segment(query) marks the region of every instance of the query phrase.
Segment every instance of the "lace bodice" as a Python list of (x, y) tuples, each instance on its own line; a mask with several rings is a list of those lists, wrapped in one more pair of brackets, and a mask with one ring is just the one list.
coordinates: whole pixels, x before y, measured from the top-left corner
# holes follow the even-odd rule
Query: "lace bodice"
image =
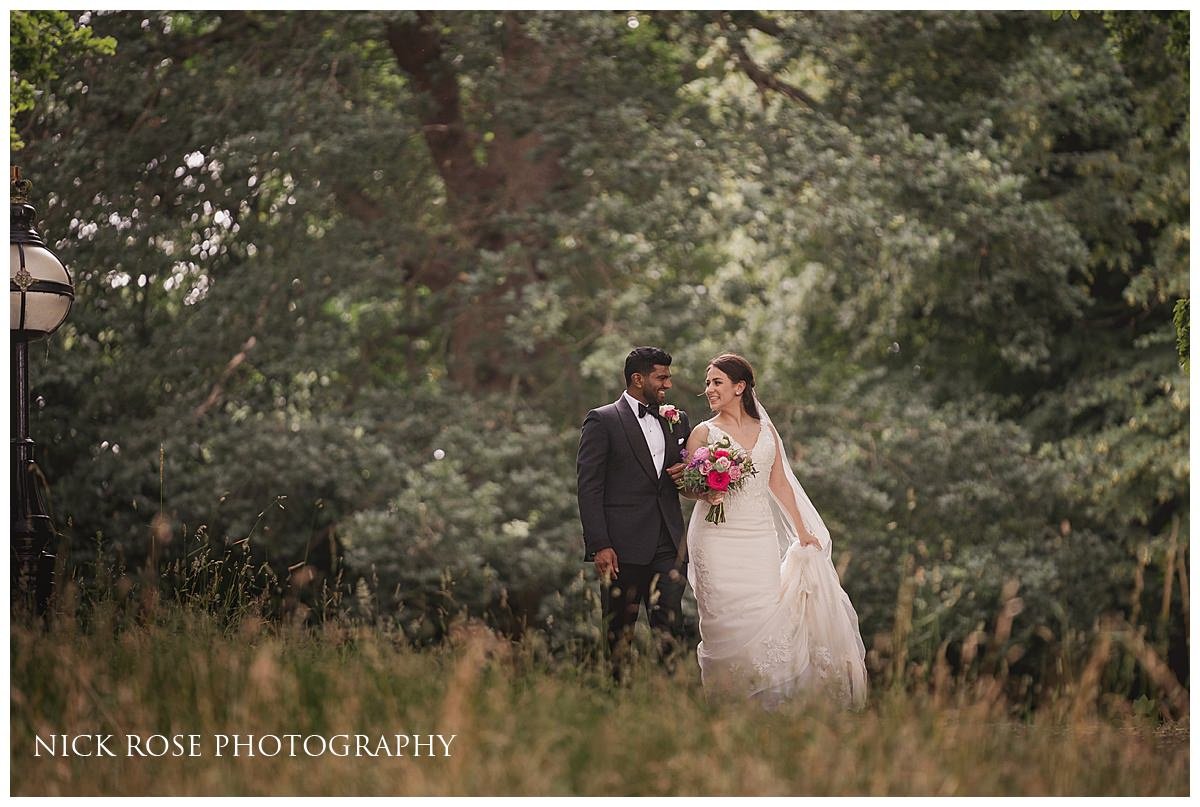
[[(745, 479), (742, 488), (726, 496), (726, 510), (743, 505), (769, 507), (768, 497), (770, 472), (776, 456), (775, 442), (766, 421), (760, 421), (761, 425), (758, 437), (753, 447), (748, 450), (758, 474)], [(713, 442), (723, 436), (728, 437), (734, 446), (746, 450), (733, 436), (710, 421), (705, 423), (709, 429), (708, 442)]]

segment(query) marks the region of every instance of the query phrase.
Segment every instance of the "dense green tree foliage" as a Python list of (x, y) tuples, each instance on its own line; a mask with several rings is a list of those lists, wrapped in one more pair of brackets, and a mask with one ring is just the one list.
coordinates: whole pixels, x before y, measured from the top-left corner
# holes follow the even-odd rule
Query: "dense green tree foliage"
[(598, 630), (574, 509), (574, 442), (585, 411), (618, 395), (622, 356), (635, 344), (658, 343), (674, 353), (677, 397), (697, 421), (705, 360), (729, 348), (757, 365), (761, 394), (790, 443), (797, 472), (831, 526), (845, 581), (875, 653), (926, 663), (940, 651), (958, 655), (1008, 601), (1016, 616), (1006, 657), (1034, 683), (1054, 678), (1044, 665), (1111, 612), (1139, 622), (1186, 673), (1189, 384), (1176, 356), (1176, 301), (1189, 295), (1186, 13), (1040, 13), (100, 12), (76, 19), (84, 41), (116, 41), (115, 54), (64, 48), (13, 72), (45, 91), (13, 120), (46, 232), (75, 273), (78, 301), (67, 325), (34, 358), (35, 427), (73, 564), (107, 550), (133, 565), (240, 542), (309, 588), (364, 585), (360, 605), (397, 617), (414, 636), (437, 637), (445, 613), (462, 606), (509, 629), (545, 628), (559, 645)]
[(66, 11), (39, 11), (14, 11), (10, 13), (10, 145), (13, 150), (22, 149), (23, 143), (16, 132), (13, 118), (34, 108), (38, 96), (46, 92), (49, 85), (60, 78), (59, 71), (63, 66), (86, 54), (112, 54), (116, 41), (110, 37), (97, 37), (90, 27), (77, 24)]

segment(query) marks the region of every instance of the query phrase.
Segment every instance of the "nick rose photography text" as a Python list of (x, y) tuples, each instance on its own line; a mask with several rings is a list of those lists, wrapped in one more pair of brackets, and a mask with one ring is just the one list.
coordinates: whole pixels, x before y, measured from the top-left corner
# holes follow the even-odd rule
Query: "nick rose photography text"
[(395, 734), (391, 735), (337, 734), (331, 736), (291, 734), (212, 734), (207, 740), (200, 734), (149, 735), (125, 734), (121, 740), (112, 734), (52, 734), (47, 737), (35, 736), (34, 757), (197, 757), (209, 755), (220, 757), (330, 756), (343, 757), (450, 757), (452, 744), (457, 735), (428, 734), (424, 735)]

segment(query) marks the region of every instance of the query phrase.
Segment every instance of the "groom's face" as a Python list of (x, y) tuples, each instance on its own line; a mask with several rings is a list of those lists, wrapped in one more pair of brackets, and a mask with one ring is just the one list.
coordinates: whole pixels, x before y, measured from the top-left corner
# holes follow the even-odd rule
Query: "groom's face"
[(657, 365), (652, 366), (651, 372), (647, 375), (642, 376), (643, 380), (643, 391), (645, 402), (661, 404), (666, 401), (666, 392), (672, 388), (670, 366)]

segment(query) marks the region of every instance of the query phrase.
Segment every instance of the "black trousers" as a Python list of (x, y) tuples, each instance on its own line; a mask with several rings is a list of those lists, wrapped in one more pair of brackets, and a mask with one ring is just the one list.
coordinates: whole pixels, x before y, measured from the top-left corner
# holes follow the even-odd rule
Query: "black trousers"
[(650, 564), (635, 564), (623, 562), (618, 556), (619, 574), (607, 584), (601, 581), (601, 603), (606, 628), (607, 648), (614, 678), (619, 682), (625, 675), (634, 630), (642, 604), (646, 608), (651, 629), (655, 636), (660, 662), (670, 671), (674, 670), (676, 660), (683, 652), (685, 640), (681, 603), (686, 579), (686, 565), (678, 562), (677, 551), (664, 524), (661, 529), (655, 555)]

